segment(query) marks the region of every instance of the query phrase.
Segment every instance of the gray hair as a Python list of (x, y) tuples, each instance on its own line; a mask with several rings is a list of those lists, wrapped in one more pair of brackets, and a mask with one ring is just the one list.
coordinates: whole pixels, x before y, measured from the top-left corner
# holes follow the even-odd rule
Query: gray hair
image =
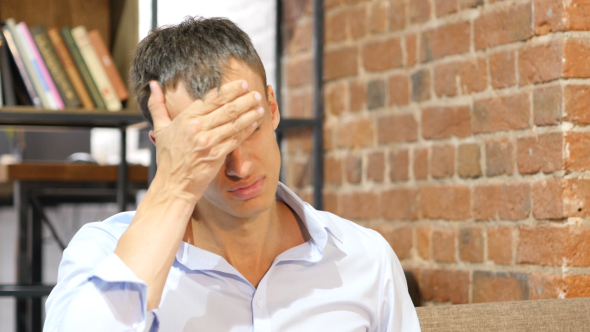
[(130, 82), (144, 117), (153, 125), (153, 121), (147, 107), (150, 94), (149, 81), (154, 80), (159, 82), (165, 92), (167, 88), (176, 88), (178, 83), (182, 82), (193, 97), (201, 99), (213, 88), (219, 88), (229, 59), (235, 58), (241, 61), (259, 74), (266, 87), (266, 74), (262, 63), (248, 35), (229, 20), (224, 18), (214, 18), (192, 17), (188, 16), (179, 25), (164, 26), (154, 30), (138, 44), (130, 73)]

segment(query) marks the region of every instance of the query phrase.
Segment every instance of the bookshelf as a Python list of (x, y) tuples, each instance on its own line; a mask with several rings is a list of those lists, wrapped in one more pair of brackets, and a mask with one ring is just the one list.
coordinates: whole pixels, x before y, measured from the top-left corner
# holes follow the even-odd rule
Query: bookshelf
[[(128, 82), (128, 74), (138, 40), (138, 25), (139, 21), (138, 0), (0, 0), (0, 22), (12, 17), (18, 22), (25, 21), (30, 28), (42, 23), (46, 28), (84, 25), (88, 31), (97, 29), (105, 43), (124, 82)], [(34, 332), (42, 330), (42, 302), (39, 296), (47, 293), (48, 286), (38, 286), (42, 282), (41, 273), (41, 258), (40, 245), (33, 241), (40, 236), (40, 221), (27, 222), (27, 198), (15, 192), (15, 200), (19, 222), (17, 284), (13, 287), (26, 296), (16, 300), (16, 331)], [(0, 130), (5, 126), (14, 126), (29, 129), (33, 127), (82, 128), (103, 127), (120, 128), (122, 135), (121, 155), (125, 156), (125, 128), (144, 121), (138, 107), (134, 102), (134, 96), (129, 96), (122, 111), (114, 112), (98, 109), (66, 109), (57, 111), (29, 106), (5, 106), (0, 108)], [(125, 206), (127, 195), (127, 179), (133, 180), (123, 157), (117, 171), (117, 197), (119, 206)], [(56, 140), (55, 149), (66, 149), (63, 139), (56, 139), (60, 133), (43, 133), (47, 140)], [(88, 131), (84, 139), (91, 139)], [(35, 287), (43, 289), (39, 294)], [(16, 180), (15, 189), (20, 184)]]

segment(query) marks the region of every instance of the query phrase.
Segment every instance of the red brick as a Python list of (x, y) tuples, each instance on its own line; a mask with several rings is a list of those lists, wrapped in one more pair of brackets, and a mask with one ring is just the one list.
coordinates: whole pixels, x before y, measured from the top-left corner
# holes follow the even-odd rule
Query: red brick
[(563, 193), (563, 186), (560, 179), (547, 179), (536, 182), (533, 187), (533, 214), (536, 219), (560, 219), (564, 218)]
[(445, 178), (453, 176), (455, 172), (455, 149), (453, 145), (436, 145), (432, 147), (430, 166), (431, 166), (431, 174), (433, 178)]
[(479, 6), (483, 4), (483, 0), (459, 0), (459, 5), (460, 9), (475, 7)]
[(472, 296), (473, 303), (512, 301), (517, 301), (528, 300), (529, 296), (529, 278), (527, 274), (521, 273), (514, 273), (479, 271), (473, 271), (473, 292)]
[(562, 116), (562, 104), (563, 98), (561, 86), (553, 86), (551, 87), (547, 87), (535, 89), (533, 95), (534, 123), (539, 126), (548, 125), (555, 125), (559, 124)]
[(306, 159), (291, 161), (287, 163), (288, 174), (289, 174), (287, 181), (290, 186), (299, 188), (304, 187), (310, 184), (312, 179), (311, 164), (309, 158)]
[(474, 227), (472, 228), (462, 229), (459, 234), (459, 253), (461, 261), (471, 262), (474, 263), (483, 262), (483, 238), (482, 231), (483, 231), (481, 227)]
[(533, 36), (532, 23), (532, 13), (531, 4), (516, 5), (494, 11), (483, 13), (475, 22), (474, 29), (475, 33), (474, 40), (476, 49), (480, 49), (499, 45), (521, 40), (525, 40)]
[(339, 0), (328, 0), (324, 1), (324, 8), (327, 9), (329, 9), (340, 5), (343, 3)]
[(519, 229), (518, 242), (516, 252), (516, 263), (527, 263), (539, 265), (547, 265), (558, 266), (562, 265), (563, 259), (564, 244), (567, 234), (567, 229), (554, 227), (542, 227), (522, 226), (517, 229)]
[(556, 40), (544, 44), (527, 46), (524, 47), (519, 50), (519, 84), (522, 85), (552, 81), (561, 77), (562, 69), (562, 62), (561, 62), (563, 51), (563, 44), (561, 40)]
[(403, 66), (403, 58), (400, 39), (395, 38), (390, 40), (375, 42), (369, 42), (364, 45), (363, 50), (363, 66), (368, 71), (381, 71)]
[(406, 65), (407, 67), (411, 67), (416, 64), (417, 60), (417, 38), (418, 38), (417, 34), (410, 34), (405, 37), (406, 44), (406, 51), (407, 61)]
[(289, 87), (294, 87), (299, 86), (305, 84), (310, 84), (312, 79), (312, 62), (310, 58), (305, 57), (305, 58), (296, 59), (290, 60), (287, 66), (287, 83)]
[(524, 174), (528, 174), (540, 172), (548, 173), (562, 169), (562, 151), (563, 139), (561, 133), (551, 133), (532, 137), (522, 138), (517, 141), (517, 162), (520, 173)]
[(342, 163), (341, 159), (333, 157), (325, 157), (324, 164), (324, 177), (326, 184), (342, 184), (343, 171), (342, 170)]
[(408, 7), (409, 5), (408, 11), (409, 19), (410, 23), (417, 23), (424, 22), (429, 20), (431, 15), (431, 6), (429, 0), (413, 0), (408, 2)]
[(457, 0), (435, 0), (434, 3), (436, 16), (438, 17), (449, 14), (450, 13), (456, 12), (458, 9), (458, 5)]
[(575, 171), (579, 171), (590, 170), (590, 154), (588, 153), (588, 149), (590, 141), (590, 133), (580, 132), (570, 132), (565, 135), (565, 145), (567, 149), (566, 153), (567, 157), (565, 161), (565, 169)]
[(416, 246), (418, 253), (422, 259), (428, 260), (430, 257), (430, 250), (431, 234), (430, 227), (418, 227), (416, 229), (417, 237), (417, 241)]
[(468, 303), (469, 299), (470, 273), (466, 271), (440, 270), (436, 270), (422, 269), (420, 275), (419, 284), (424, 300), (428, 301), (443, 302), (450, 302), (456, 304), (463, 304)]
[(437, 139), (448, 138), (452, 136), (461, 137), (468, 137), (471, 132), (470, 108), (466, 106), (456, 106), (454, 107), (433, 107), (427, 108), (422, 111), (422, 134), (425, 139)]
[(432, 235), (433, 259), (439, 262), (456, 262), (455, 253), (455, 241), (457, 237), (457, 230), (448, 228), (446, 229), (440, 229), (432, 231)]
[(408, 105), (410, 98), (410, 81), (408, 75), (394, 75), (389, 78), (388, 83), (389, 101), (389, 105)]
[(325, 89), (325, 93), (326, 111), (331, 114), (338, 115), (344, 112), (346, 107), (345, 103), (347, 98), (346, 92), (347, 88), (345, 84), (340, 83), (340, 84), (327, 85)]
[(396, 188), (384, 191), (381, 194), (382, 209), (381, 213), (383, 218), (387, 220), (417, 220), (419, 216), (417, 197), (417, 190), (406, 188)]
[(312, 116), (313, 99), (312, 92), (309, 88), (301, 91), (294, 91), (289, 94), (288, 114), (290, 118), (308, 118)]
[(411, 75), (412, 89), (412, 100), (417, 102), (424, 101), (430, 99), (430, 73), (428, 69), (424, 68), (415, 72)]
[(530, 103), (528, 94), (524, 93), (505, 97), (496, 97), (478, 100), (474, 102), (472, 121), (472, 133), (492, 132), (503, 130), (523, 129), (529, 127), (530, 109)]
[(392, 115), (383, 117), (377, 120), (378, 134), (378, 142), (381, 144), (395, 142), (393, 143), (415, 141), (417, 138), (417, 123), (414, 117), (408, 114), (402, 115)]
[(345, 11), (336, 11), (338, 12), (331, 11), (326, 15), (325, 32), (325, 43), (331, 43), (340, 42), (347, 39), (347, 32), (348, 13)]
[(324, 78), (326, 81), (338, 78), (357, 74), (358, 66), (358, 52), (356, 47), (347, 47), (339, 49), (326, 51), (324, 57)]
[(342, 195), (341, 204), (342, 217), (347, 219), (356, 220), (371, 219), (378, 218), (381, 210), (380, 205), (379, 194), (371, 191), (369, 192), (355, 192)]
[(396, 255), (400, 260), (410, 258), (410, 255), (413, 244), (413, 232), (411, 227), (394, 228), (391, 226), (378, 226), (372, 228), (381, 234), (385, 238), (392, 248)]
[(510, 265), (512, 261), (513, 247), (513, 229), (509, 227), (492, 227), (487, 230), (487, 241), (488, 259), (493, 261), (496, 264)]
[(530, 278), (530, 300), (553, 299), (558, 299), (561, 295), (566, 293), (565, 283), (563, 279), (562, 275), (558, 275), (554, 274), (550, 275), (545, 275), (541, 273), (531, 273)]
[(343, 0), (343, 3), (346, 4), (352, 5), (361, 3), (369, 1), (370, 0)]
[(563, 14), (565, 14), (563, 0), (534, 0), (534, 13), (535, 33), (538, 35), (542, 35), (554, 32), (565, 30), (567, 21)]
[(286, 137), (287, 145), (289, 153), (296, 153), (305, 152), (303, 153), (311, 152), (312, 148), (312, 131), (308, 127), (303, 129), (290, 131), (291, 132), (287, 132)]
[(306, 23), (300, 23), (294, 26), (293, 35), (288, 45), (289, 54), (293, 55), (302, 52), (311, 51), (312, 33), (312, 25), (311, 21)]
[(373, 33), (378, 33), (386, 31), (388, 28), (389, 11), (389, 7), (387, 2), (379, 2), (371, 4), (371, 12), (369, 22), (370, 31)]
[(470, 22), (460, 22), (446, 25), (426, 32), (422, 34), (422, 47), (421, 58), (422, 62), (426, 62), (444, 57), (450, 55), (465, 53), (469, 51), (470, 45), (471, 27)]
[(564, 87), (563, 96), (564, 105), (566, 117), (566, 120), (578, 124), (590, 124), (590, 112), (587, 111), (590, 109), (590, 86), (584, 85), (568, 85)]
[(475, 144), (464, 144), (459, 146), (458, 153), (458, 167), (457, 171), (460, 177), (465, 178), (474, 178), (478, 177), (482, 175), (480, 160), (481, 158), (481, 154), (479, 145)]
[(400, 30), (405, 27), (406, 15), (406, 4), (401, 1), (394, 0), (390, 2), (389, 11), (389, 27), (391, 31)]
[(390, 168), (390, 177), (391, 181), (407, 181), (409, 178), (409, 159), (408, 150), (400, 150), (402, 151), (391, 152), (389, 156)]
[(583, 267), (590, 267), (590, 227), (569, 227), (569, 232), (568, 232), (564, 250), (564, 257), (568, 266)]
[(514, 51), (507, 51), (505, 52), (501, 52), (490, 55), (489, 59), (490, 65), (490, 73), (492, 86), (494, 89), (498, 89), (503, 88), (514, 85), (516, 82), (516, 72), (515, 55)]
[(333, 213), (337, 215), (340, 215), (339, 205), (338, 203), (339, 199), (338, 194), (334, 193), (326, 192), (324, 192), (323, 196), (324, 204), (323, 208), (325, 211)]
[(473, 197), (473, 215), (475, 220), (488, 220), (497, 218), (500, 207), (500, 185), (479, 185), (474, 188)]
[(500, 139), (498, 140), (491, 140), (486, 142), (486, 172), (487, 176), (491, 177), (504, 174), (513, 175), (515, 161), (514, 154), (514, 144), (507, 139)]
[(458, 94), (457, 84), (459, 73), (459, 63), (454, 62), (450, 63), (445, 63), (435, 66), (434, 71), (434, 83), (435, 93), (439, 96), (454, 96)]
[(349, 106), (351, 112), (355, 112), (364, 109), (366, 102), (365, 84), (362, 82), (354, 81), (349, 84)]
[(590, 17), (590, 3), (586, 0), (573, 0), (566, 2), (569, 5), (567, 9), (567, 15), (569, 22), (569, 30), (580, 30), (585, 31), (590, 30), (590, 23), (587, 18)]
[(590, 54), (590, 40), (584, 39), (566, 39), (564, 46), (563, 57), (564, 57), (563, 66), (563, 76), (569, 78), (590, 78), (590, 63), (587, 61)]
[(429, 166), (428, 162), (429, 156), (428, 149), (418, 149), (414, 151), (414, 175), (415, 179), (423, 180), (428, 178)]
[(460, 72), (460, 77), (461, 81), (460, 86), (462, 94), (466, 95), (485, 90), (487, 86), (487, 66), (485, 58), (480, 58), (462, 62)]
[(567, 291), (564, 298), (590, 297), (590, 275), (569, 275), (564, 277), (564, 280)]
[(471, 195), (469, 187), (465, 186), (456, 186), (450, 185), (448, 186), (426, 186), (420, 188), (420, 193), (422, 209), (422, 217), (429, 219), (465, 220), (470, 217)]
[(526, 218), (529, 216), (531, 209), (531, 187), (529, 183), (519, 183), (513, 184), (511, 183), (502, 185), (500, 189), (500, 204), (499, 215), (501, 219), (510, 220), (521, 220)]
[(333, 149), (333, 129), (331, 124), (328, 124), (324, 123), (323, 134), (324, 151), (328, 151)]
[(385, 166), (385, 158), (383, 152), (375, 152), (368, 155), (367, 175), (366, 173), (367, 180), (377, 182), (381, 182), (384, 180)]
[(590, 217), (590, 180), (584, 179), (568, 179), (564, 180), (563, 193), (563, 200), (565, 215), (567, 217), (575, 217), (586, 218)]
[(355, 120), (351, 120), (345, 121), (339, 125), (337, 136), (337, 143), (339, 147), (354, 148), (372, 146), (374, 143), (374, 139), (375, 131), (372, 119), (357, 119)]
[(358, 156), (352, 155), (348, 155), (345, 161), (345, 169), (346, 179), (348, 183), (352, 183), (356, 184), (361, 182), (362, 176), (362, 159)]
[(365, 6), (360, 7), (355, 7), (351, 8), (348, 12), (348, 19), (350, 30), (351, 37), (355, 40), (364, 37), (367, 33), (367, 10)]

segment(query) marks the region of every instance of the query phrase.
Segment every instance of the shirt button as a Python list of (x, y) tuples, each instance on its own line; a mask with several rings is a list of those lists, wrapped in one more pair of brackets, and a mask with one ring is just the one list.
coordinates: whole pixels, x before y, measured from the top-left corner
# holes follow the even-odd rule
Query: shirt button
[(258, 299), (256, 304), (258, 304), (256, 305), (260, 308), (264, 307), (264, 303), (262, 299)]

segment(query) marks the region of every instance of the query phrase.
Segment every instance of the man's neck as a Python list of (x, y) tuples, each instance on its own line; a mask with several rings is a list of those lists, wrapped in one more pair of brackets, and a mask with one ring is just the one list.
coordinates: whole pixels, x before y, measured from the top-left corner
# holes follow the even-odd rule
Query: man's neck
[(228, 214), (214, 207), (211, 203), (204, 201), (197, 204), (193, 217), (189, 223), (183, 240), (188, 243), (221, 256), (256, 287), (277, 256), (287, 250), (305, 242), (310, 238), (306, 228), (293, 211), (282, 202), (275, 200), (269, 209), (257, 215), (247, 218), (239, 218)]

